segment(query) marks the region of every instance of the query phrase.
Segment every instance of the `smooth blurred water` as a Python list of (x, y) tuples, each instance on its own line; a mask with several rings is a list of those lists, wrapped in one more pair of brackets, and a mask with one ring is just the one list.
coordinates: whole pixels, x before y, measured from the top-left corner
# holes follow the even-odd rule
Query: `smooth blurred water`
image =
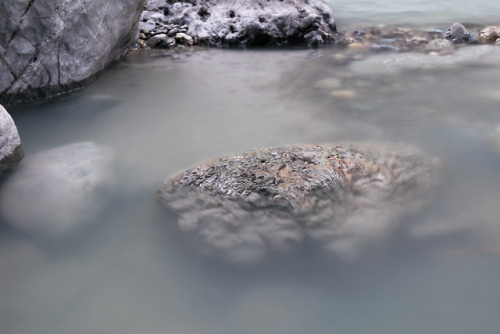
[(416, 26), (424, 26), (441, 25), (445, 27), (454, 22), (470, 23), (474, 24), (477, 23), (487, 25), (497, 25), (500, 11), (500, 3), (495, 0), (482, 0), (478, 1), (458, 0), (444, 0), (440, 1), (424, 0), (334, 0), (326, 0), (333, 10), (339, 30), (352, 29), (377, 24), (400, 24)]
[[(131, 53), (124, 62), (105, 73), (96, 83), (86, 89), (40, 104), (11, 108), (27, 154), (74, 142), (90, 140), (110, 147), (114, 152), (116, 178), (109, 203), (93, 224), (69, 236), (54, 240), (39, 240), (22, 233), (0, 220), (0, 332), (11, 334), (38, 333), (212, 333), (216, 334), (249, 333), (410, 333), (496, 334), (500, 330), (498, 278), (500, 274), (500, 173), (500, 47), (470, 45), (450, 55), (380, 53), (357, 56), (352, 51), (333, 48), (314, 50), (224, 50), (206, 49), (174, 53)], [(286, 256), (277, 256), (254, 266), (237, 266), (201, 256), (187, 246), (189, 240), (176, 229), (175, 219), (155, 201), (155, 192), (165, 178), (197, 163), (216, 156), (257, 147), (295, 143), (332, 143), (350, 141), (378, 141), (413, 144), (442, 161), (443, 179), (430, 206), (417, 215), (400, 222), (399, 229), (352, 261), (345, 261), (308, 249)], [(368, 21), (386, 22), (379, 2), (336, 3), (338, 22), (350, 19), (346, 12)], [(403, 8), (413, 13), (445, 8), (459, 2), (423, 3), (391, 2), (392, 13)], [(464, 9), (456, 9), (448, 21), (455, 21)], [(426, 18), (421, 26), (433, 25), (434, 16)], [(417, 22), (415, 15), (404, 14), (407, 22)], [(480, 1), (494, 8), (493, 2)]]

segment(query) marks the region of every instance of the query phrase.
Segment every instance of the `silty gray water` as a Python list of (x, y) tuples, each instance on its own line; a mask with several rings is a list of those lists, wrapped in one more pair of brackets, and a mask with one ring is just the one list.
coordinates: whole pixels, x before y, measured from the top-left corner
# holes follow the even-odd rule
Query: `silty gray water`
[[(4, 333), (174, 332), (185, 333), (294, 333), (334, 331), (338, 333), (472, 333), (495, 333), (500, 326), (497, 315), (500, 301), (496, 278), (500, 274), (498, 209), (500, 118), (498, 47), (470, 46), (449, 55), (440, 56), (387, 53), (352, 58), (352, 51), (326, 48), (317, 50), (201, 50), (185, 53), (134, 53), (87, 89), (38, 105), (20, 107), (12, 110), (27, 154), (74, 142), (90, 140), (112, 148), (117, 166), (111, 202), (90, 226), (65, 239), (53, 241), (37, 240), (2, 223), (0, 250), (1, 281), (0, 322)], [(155, 203), (155, 192), (164, 178), (206, 159), (252, 148), (297, 143), (327, 143), (340, 141), (381, 141), (409, 143), (442, 160), (444, 178), (433, 203), (423, 212), (402, 222), (399, 230), (356, 261), (344, 262), (307, 248), (288, 256), (272, 258), (255, 267), (240, 267), (205, 258), (190, 250), (174, 224), (176, 220)]]

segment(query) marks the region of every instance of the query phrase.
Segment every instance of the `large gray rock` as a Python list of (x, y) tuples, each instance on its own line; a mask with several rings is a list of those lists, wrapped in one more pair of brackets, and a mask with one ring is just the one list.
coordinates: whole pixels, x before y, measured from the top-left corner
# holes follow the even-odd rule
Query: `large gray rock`
[(146, 0), (76, 0), (72, 1), (60, 0), (46, 1), (28, 0), (0, 1), (0, 102), (7, 104), (29, 101), (70, 91), (88, 84), (111, 63), (125, 55), (129, 47), (136, 39), (138, 31), (138, 20)]
[(109, 186), (112, 178), (111, 163), (111, 153), (109, 149), (91, 142), (81, 142), (67, 145), (44, 151), (28, 157), (20, 164), (11, 177), (7, 179), (0, 191), (0, 213), (9, 223), (18, 228), (40, 237), (54, 237), (69, 233), (81, 226), (92, 221), (103, 205), (105, 197), (102, 191)]
[(12, 169), (20, 162), (23, 157), (23, 152), (19, 135), (15, 124), (9, 113), (5, 109), (1, 104), (0, 106), (0, 177), (4, 174)]
[(191, 232), (204, 253), (215, 253), (233, 262), (252, 262), (264, 257), (268, 250), (286, 251), (307, 238), (311, 239), (334, 253), (343, 257), (355, 256), (363, 245), (386, 236), (404, 215), (420, 209), (426, 201), (436, 179), (436, 162), (414, 149), (405, 147), (369, 146), (297, 145), (262, 149), (238, 155), (223, 157), (188, 170), (165, 182), (159, 190), (159, 198), (164, 205), (179, 216), (178, 224), (181, 230)]
[(216, 1), (202, 0), (151, 0), (148, 4), (149, 11), (158, 11), (166, 15), (168, 23), (182, 26), (188, 25), (187, 32), (198, 44), (216, 46), (271, 46), (304, 45), (315, 46), (325, 44), (335, 43), (342, 39), (337, 33), (332, 11), (323, 0), (220, 0)]

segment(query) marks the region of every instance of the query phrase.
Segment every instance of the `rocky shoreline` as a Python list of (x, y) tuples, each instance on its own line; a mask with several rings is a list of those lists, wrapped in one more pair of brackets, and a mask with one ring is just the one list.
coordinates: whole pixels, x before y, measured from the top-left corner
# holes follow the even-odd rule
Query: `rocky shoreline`
[[(456, 49), (467, 45), (478, 44), (493, 44), (500, 45), (500, 26), (483, 26), (472, 24), (453, 23), (447, 28), (436, 28), (429, 30), (422, 30), (400, 26), (392, 26), (382, 25), (346, 32), (337, 32), (336, 39), (333, 43), (328, 43), (312, 45), (302, 44), (302, 46), (318, 46), (331, 44), (354, 51), (361, 52), (425, 52), (437, 54), (446, 54), (453, 53)], [(138, 41), (135, 49), (143, 50), (154, 49), (173, 49), (181, 47), (205, 46), (222, 47), (243, 47), (260, 45), (230, 44), (213, 44), (201, 42), (196, 34), (191, 34), (189, 25), (184, 25), (169, 23), (168, 17), (153, 9), (146, 6), (139, 23), (140, 32)], [(290, 44), (276, 44), (275, 46), (301, 46)]]
[[(222, 36), (214, 39), (206, 38), (201, 38), (196, 25), (198, 21), (208, 21), (210, 12), (205, 2), (192, 3), (188, 1), (177, 1), (173, 3), (159, 0), (150, 0), (146, 5), (141, 15), (139, 25), (140, 32), (137, 49), (171, 49), (177, 47), (208, 46), (217, 47), (279, 46), (318, 46), (332, 44), (358, 51), (429, 52), (444, 54), (453, 52), (456, 48), (470, 44), (495, 44), (500, 45), (500, 26), (490, 26), (486, 27), (478, 25), (454, 23), (447, 28), (438, 28), (426, 31), (409, 28), (393, 26), (384, 26), (370, 27), (350, 32), (338, 32), (335, 24), (333, 21), (331, 32), (334, 37), (318, 43), (309, 43), (305, 40), (285, 41), (270, 38), (258, 41), (252, 40), (248, 41), (248, 36), (242, 33), (238, 36), (233, 36), (233, 42), (227, 42)], [(236, 18), (236, 12), (228, 10), (229, 16)]]
[(480, 27), (455, 23), (447, 30), (421, 31), (399, 27), (374, 27), (348, 32), (338, 31), (332, 10), (323, 0), (269, 0), (213, 1), (201, 0), (129, 0), (125, 2), (116, 0), (105, 5), (95, 0), (79, 0), (69, 4), (61, 0), (57, 0), (45, 7), (39, 2), (0, 4), (0, 18), (5, 25), (0, 37), (0, 103), (6, 106), (39, 100), (63, 94), (89, 85), (107, 68), (118, 61), (131, 49), (175, 49), (198, 46), (244, 48), (249, 47), (318, 47), (328, 45), (337, 45), (358, 52), (373, 51), (422, 52), (449, 53), (464, 45), (479, 43), (500, 44), (500, 26)]
[(141, 46), (154, 47), (172, 47), (176, 45), (194, 45), (218, 47), (280, 46), (316, 46), (343, 43), (343, 36), (337, 33), (336, 26), (332, 11), (323, 0), (296, 1), (286, 0), (259, 1), (251, 0), (242, 0), (238, 1), (220, 0), (216, 2), (204, 0), (193, 1), (185, 0), (172, 1), (162, 0), (149, 0), (140, 18)]

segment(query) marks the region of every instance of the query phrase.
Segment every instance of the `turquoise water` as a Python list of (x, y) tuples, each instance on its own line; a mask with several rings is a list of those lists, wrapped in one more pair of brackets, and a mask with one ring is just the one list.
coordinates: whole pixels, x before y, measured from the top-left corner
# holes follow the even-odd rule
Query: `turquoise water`
[[(0, 332), (9, 334), (122, 333), (209, 333), (217, 334), (250, 333), (302, 333), (377, 334), (406, 333), (495, 334), (499, 332), (500, 218), (500, 113), (500, 48), (489, 46), (469, 46), (449, 55), (381, 53), (364, 54), (333, 48), (314, 50), (245, 50), (184, 49), (179, 52), (133, 53), (86, 89), (40, 104), (11, 108), (27, 155), (68, 143), (92, 140), (114, 151), (115, 179), (108, 202), (92, 223), (66, 237), (42, 241), (12, 228), (5, 220), (0, 220)], [(286, 256), (275, 256), (255, 266), (239, 266), (199, 255), (175, 226), (175, 220), (155, 200), (155, 192), (165, 178), (211, 157), (257, 147), (295, 143), (331, 143), (350, 141), (377, 141), (412, 144), (441, 160), (443, 178), (430, 205), (422, 212), (404, 220), (380, 242), (366, 247), (358, 257), (347, 262), (309, 248)], [(464, 13), (475, 17), (474, 23), (488, 23), (499, 6), (488, 0), (457, 6), (457, 2), (392, 2), (387, 11), (382, 2), (344, 2), (336, 5), (337, 22), (351, 22), (351, 15), (368, 25), (389, 20), (435, 28), (439, 20), (455, 21)], [(449, 20), (443, 12), (454, 4)], [(439, 11), (439, 15), (423, 15), (428, 11)], [(474, 11), (481, 4), (491, 9)]]

